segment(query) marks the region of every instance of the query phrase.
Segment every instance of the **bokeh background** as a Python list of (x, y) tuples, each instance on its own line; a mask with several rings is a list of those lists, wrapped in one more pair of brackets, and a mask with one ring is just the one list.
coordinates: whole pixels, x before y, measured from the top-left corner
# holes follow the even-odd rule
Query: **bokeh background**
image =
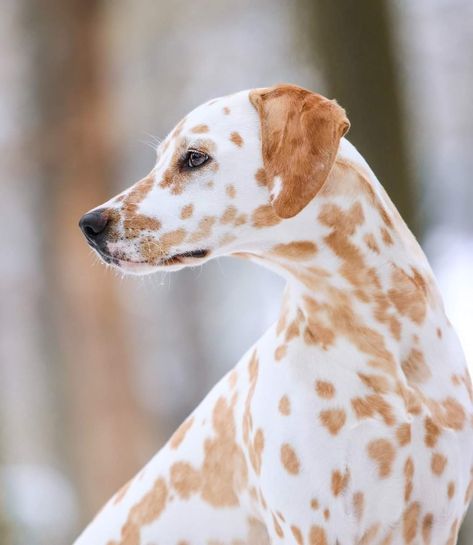
[[(98, 263), (77, 229), (78, 217), (148, 173), (154, 163), (154, 146), (188, 110), (209, 99), (246, 88), (290, 81), (336, 98), (346, 108), (353, 127), (349, 137), (373, 167), (428, 253), (444, 294), (449, 316), (460, 334), (470, 363), (473, 359), (473, 99), (473, 2), (466, 0), (196, 0), (0, 0), (0, 545), (62, 545), (70, 543), (103, 502), (156, 452), (177, 425), (276, 317), (283, 283), (278, 277), (249, 263), (224, 258), (201, 269), (145, 278), (123, 278)], [(473, 542), (473, 525), (467, 517), (460, 544)]]

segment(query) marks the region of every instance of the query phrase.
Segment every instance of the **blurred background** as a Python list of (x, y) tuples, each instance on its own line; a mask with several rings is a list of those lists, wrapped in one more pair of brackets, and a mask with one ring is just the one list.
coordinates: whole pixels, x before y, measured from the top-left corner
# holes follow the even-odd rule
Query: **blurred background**
[[(102, 504), (158, 450), (178, 424), (277, 316), (282, 280), (249, 263), (224, 258), (201, 269), (145, 278), (122, 278), (98, 263), (77, 229), (78, 217), (145, 175), (153, 167), (155, 144), (192, 108), (209, 99), (246, 88), (290, 81), (336, 98), (344, 106), (353, 125), (349, 137), (367, 159), (426, 249), (444, 294), (449, 316), (460, 334), (470, 363), (473, 359), (473, 183), (473, 2), (469, 0), (241, 0), (237, 3), (220, 0), (0, 0), (0, 545), (60, 545), (69, 544)], [(460, 544), (469, 545), (473, 539), (473, 523), (466, 518)]]

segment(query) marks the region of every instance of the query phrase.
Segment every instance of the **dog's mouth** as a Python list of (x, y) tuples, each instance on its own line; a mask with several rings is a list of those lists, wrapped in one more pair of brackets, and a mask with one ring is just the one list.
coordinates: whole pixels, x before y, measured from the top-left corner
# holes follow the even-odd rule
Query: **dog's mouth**
[(150, 268), (176, 266), (190, 264), (196, 261), (204, 259), (210, 254), (210, 249), (200, 249), (178, 253), (172, 255), (168, 257), (163, 257), (156, 262), (151, 263), (144, 260), (135, 260), (129, 259), (126, 255), (121, 252), (110, 254), (106, 250), (95, 245), (92, 246), (106, 263), (117, 267), (123, 269), (137, 270), (141, 268)]
[(184, 263), (188, 260), (198, 259), (197, 260), (206, 258), (210, 252), (208, 249), (199, 249), (197, 250), (184, 252), (172, 255), (171, 257), (162, 259), (160, 264), (169, 265)]

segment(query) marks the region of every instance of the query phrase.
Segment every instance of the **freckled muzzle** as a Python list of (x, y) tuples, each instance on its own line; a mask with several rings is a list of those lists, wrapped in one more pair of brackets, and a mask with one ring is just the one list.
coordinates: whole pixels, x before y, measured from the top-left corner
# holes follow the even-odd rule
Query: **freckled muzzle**
[[(172, 252), (172, 246), (167, 239), (172, 232), (167, 234), (164, 238), (150, 241), (143, 239), (141, 235), (156, 225), (150, 225), (150, 221), (158, 221), (139, 215), (125, 218), (125, 227), (127, 220), (130, 224), (125, 230), (125, 235), (120, 236), (116, 230), (120, 221), (119, 212), (103, 208), (85, 214), (79, 221), (79, 225), (88, 243), (106, 263), (114, 265), (125, 271), (135, 272), (136, 268), (145, 267), (147, 272), (152, 272), (148, 267), (178, 267), (192, 264), (192, 262), (204, 259), (209, 256), (211, 250), (202, 248), (175, 253)], [(146, 252), (142, 248), (147, 248)]]

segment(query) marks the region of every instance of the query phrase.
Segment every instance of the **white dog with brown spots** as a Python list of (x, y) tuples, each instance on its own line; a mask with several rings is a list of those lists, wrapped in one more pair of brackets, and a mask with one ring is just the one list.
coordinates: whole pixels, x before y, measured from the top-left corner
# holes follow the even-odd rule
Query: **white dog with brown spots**
[(462, 350), (447, 318), (427, 259), (366, 162), (343, 136), (350, 126), (344, 111), (336, 102), (289, 84), (247, 91), (208, 102), (187, 115), (158, 148), (156, 165), (148, 176), (117, 197), (82, 217), (81, 227), (90, 244), (106, 262), (126, 272), (144, 274), (196, 265), (218, 256), (236, 255), (251, 259), (283, 275), (288, 281), (279, 319), (215, 387), (136, 478), (115, 495), (78, 539), (75, 545), (456, 545), (458, 530), (473, 493), (473, 410), (472, 389)]

